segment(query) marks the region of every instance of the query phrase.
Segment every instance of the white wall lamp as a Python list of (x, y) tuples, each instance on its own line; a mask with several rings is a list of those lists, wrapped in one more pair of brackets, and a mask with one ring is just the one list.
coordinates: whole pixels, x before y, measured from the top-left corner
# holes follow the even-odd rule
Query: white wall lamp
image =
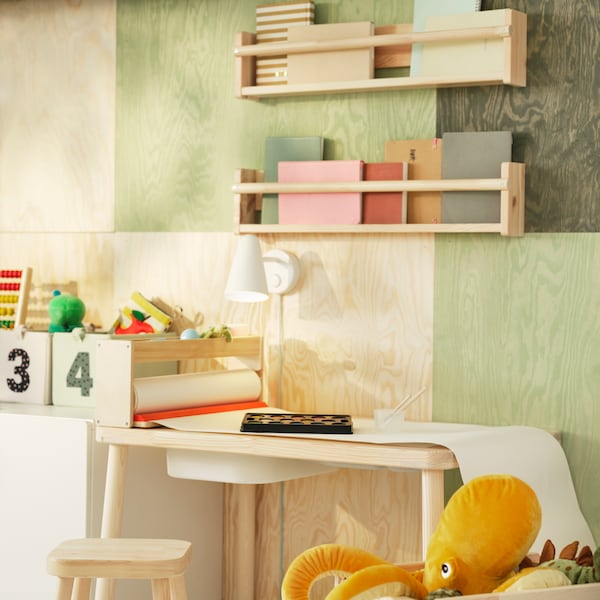
[(267, 300), (270, 294), (284, 295), (292, 291), (298, 281), (300, 274), (300, 264), (296, 256), (286, 251), (275, 249), (269, 251), (262, 256), (258, 238), (253, 235), (242, 235), (240, 237), (225, 289), (225, 299), (240, 302), (259, 302)]

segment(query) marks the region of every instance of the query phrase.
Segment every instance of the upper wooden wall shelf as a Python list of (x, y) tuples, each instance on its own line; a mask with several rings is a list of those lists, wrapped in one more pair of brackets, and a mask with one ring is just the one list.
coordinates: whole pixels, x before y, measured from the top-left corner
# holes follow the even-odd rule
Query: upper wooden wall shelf
[[(498, 233), (505, 236), (523, 236), (524, 230), (525, 164), (502, 162), (500, 179), (420, 180), (342, 182), (338, 183), (265, 183), (260, 181), (262, 172), (243, 168), (236, 172), (236, 182), (232, 189), (234, 193), (234, 233), (373, 233), (377, 232), (412, 233), (428, 232), (439, 233), (445, 232), (464, 233), (475, 232)], [(261, 195), (265, 193), (288, 193), (398, 191), (416, 192), (421, 191), (476, 191), (491, 190), (500, 191), (501, 217), (500, 223), (429, 224), (411, 224), (307, 225), (255, 224)]]
[[(234, 53), (236, 64), (236, 97), (257, 99), (263, 97), (290, 96), (330, 93), (374, 91), (423, 88), (493, 85), (503, 84), (522, 87), (526, 86), (526, 14), (505, 8), (505, 25), (483, 28), (381, 35), (375, 35), (363, 38), (334, 40), (329, 41), (285, 43), (277, 42), (257, 44), (255, 34), (244, 32), (236, 34)], [(504, 39), (504, 63), (502, 72), (481, 73), (476, 76), (426, 77), (397, 77), (350, 81), (289, 85), (255, 85), (255, 57), (331, 51), (409, 44), (499, 38)]]

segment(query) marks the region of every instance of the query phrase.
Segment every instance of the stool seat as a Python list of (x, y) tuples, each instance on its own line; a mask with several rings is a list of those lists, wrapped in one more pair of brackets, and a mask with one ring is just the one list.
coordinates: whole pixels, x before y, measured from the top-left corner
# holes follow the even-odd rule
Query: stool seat
[(152, 580), (153, 598), (171, 600), (187, 600), (184, 581), (184, 572), (190, 561), (191, 555), (191, 543), (183, 540), (165, 539), (96, 538), (84, 538), (63, 541), (48, 554), (47, 561), (47, 570), (49, 574), (59, 577), (59, 590), (57, 600), (84, 599), (89, 597), (90, 580), (98, 578), (115, 579), (147, 579)]

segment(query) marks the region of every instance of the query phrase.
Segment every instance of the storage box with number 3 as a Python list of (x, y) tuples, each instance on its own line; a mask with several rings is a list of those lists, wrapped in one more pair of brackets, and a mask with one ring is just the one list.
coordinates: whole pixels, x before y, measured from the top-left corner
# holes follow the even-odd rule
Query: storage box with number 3
[[(52, 341), (52, 404), (59, 406), (70, 406), (95, 408), (95, 398), (96, 346), (99, 340), (113, 338), (115, 334), (107, 333), (88, 333), (81, 329), (76, 329), (71, 332), (59, 333), (54, 333)], [(135, 377), (177, 374), (177, 362), (138, 365), (144, 369), (136, 372)]]
[(51, 384), (51, 333), (36, 331), (28, 331), (21, 326), (13, 329), (0, 329), (0, 401), (4, 401), (31, 404), (49, 404), (51, 400), (50, 396)]

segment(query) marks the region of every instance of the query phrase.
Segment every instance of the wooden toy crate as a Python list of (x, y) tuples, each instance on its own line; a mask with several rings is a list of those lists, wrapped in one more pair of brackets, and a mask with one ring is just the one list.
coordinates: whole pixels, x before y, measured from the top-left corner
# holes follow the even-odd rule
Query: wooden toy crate
[(149, 340), (144, 336), (139, 336), (134, 339), (105, 339), (98, 342), (96, 349), (96, 424), (104, 426), (133, 427), (135, 403), (134, 391), (135, 367), (143, 363), (154, 364), (170, 360), (185, 361), (231, 357), (239, 359), (248, 367), (260, 373), (262, 350), (262, 338), (258, 336), (247, 336), (235, 337), (229, 342), (222, 338), (182, 340), (178, 339)]

